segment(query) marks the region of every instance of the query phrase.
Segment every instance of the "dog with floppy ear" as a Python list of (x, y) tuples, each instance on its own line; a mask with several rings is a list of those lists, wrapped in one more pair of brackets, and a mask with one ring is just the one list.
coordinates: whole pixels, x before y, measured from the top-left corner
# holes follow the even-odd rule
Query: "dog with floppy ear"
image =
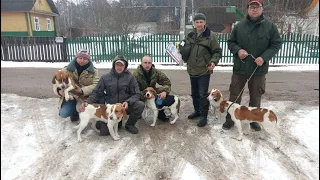
[[(145, 106), (144, 111), (146, 111), (149, 107), (153, 112), (154, 116), (153, 119), (153, 123), (149, 126), (155, 126), (155, 123), (157, 119), (158, 115), (159, 112), (155, 103), (155, 98), (157, 97), (157, 93), (153, 88), (149, 87), (145, 89), (144, 89), (142, 93), (143, 93), (142, 99), (145, 104)], [(143, 112), (144, 116), (146, 113), (146, 112)], [(146, 119), (146, 117), (142, 117), (145, 119)]]
[(145, 103), (145, 111), (148, 107), (149, 108), (154, 112), (153, 121), (153, 123), (149, 126), (155, 126), (159, 111), (160, 110), (164, 110), (164, 113), (169, 117), (174, 116), (174, 119), (170, 121), (170, 124), (174, 124), (179, 117), (180, 103), (180, 99), (175, 95), (167, 95), (167, 96), (163, 102), (164, 103), (160, 106), (158, 106), (162, 108), (158, 109), (155, 100), (157, 98), (157, 94), (155, 90), (151, 87), (147, 87), (143, 92), (143, 100)]
[(100, 132), (96, 127), (96, 122), (99, 121), (106, 122), (111, 136), (115, 141), (120, 139), (120, 137), (118, 134), (118, 124), (122, 119), (123, 118), (124, 120), (128, 120), (128, 116), (125, 109), (120, 102), (115, 104), (89, 104), (85, 107), (84, 111), (79, 113), (80, 121), (79, 125), (74, 128), (78, 128), (77, 132), (78, 142), (82, 142), (81, 133), (86, 126), (87, 126), (89, 122), (91, 122), (91, 126), (95, 131), (99, 133)]
[(220, 104), (223, 100), (223, 97), (221, 92), (219, 91), (221, 90), (216, 89), (212, 89), (207, 98), (209, 100), (211, 108), (213, 111), (215, 115), (216, 120), (217, 119), (221, 119), (221, 114), (219, 110), (220, 106)]
[[(74, 98), (74, 96), (68, 93), (71, 91), (71, 90), (81, 88), (72, 80), (74, 79), (70, 78), (66, 69), (64, 69), (56, 71), (54, 76), (52, 80), (53, 88), (54, 92), (58, 91), (57, 90), (57, 88), (63, 89), (64, 91), (65, 99), (66, 101), (75, 99)], [(59, 92), (56, 93), (59, 94)]]
[(241, 141), (243, 136), (242, 123), (243, 122), (248, 122), (249, 128), (250, 130), (250, 123), (253, 122), (259, 123), (269, 134), (275, 136), (277, 139), (277, 143), (276, 148), (279, 148), (281, 144), (281, 137), (279, 133), (279, 123), (278, 119), (276, 115), (272, 110), (264, 108), (256, 107), (249, 107), (238, 104), (230, 101), (224, 100), (220, 103), (220, 112), (223, 113), (228, 112), (231, 116), (231, 118), (235, 124), (238, 130), (239, 134), (237, 140)]

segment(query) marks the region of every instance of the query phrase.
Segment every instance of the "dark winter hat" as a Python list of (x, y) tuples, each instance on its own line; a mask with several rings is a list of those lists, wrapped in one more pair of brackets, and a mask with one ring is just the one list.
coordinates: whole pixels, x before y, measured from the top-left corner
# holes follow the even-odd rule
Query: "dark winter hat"
[(258, 3), (261, 7), (263, 4), (263, 0), (248, 0), (247, 6), (248, 4), (248, 6), (253, 3)]
[(89, 51), (86, 49), (81, 49), (77, 52), (76, 57), (76, 58), (80, 57), (84, 57), (82, 58), (86, 59), (90, 60), (90, 56), (91, 58)]
[(195, 13), (195, 17), (194, 15), (193, 21), (200, 20), (206, 20), (206, 16), (202, 13), (197, 13), (196, 15)]

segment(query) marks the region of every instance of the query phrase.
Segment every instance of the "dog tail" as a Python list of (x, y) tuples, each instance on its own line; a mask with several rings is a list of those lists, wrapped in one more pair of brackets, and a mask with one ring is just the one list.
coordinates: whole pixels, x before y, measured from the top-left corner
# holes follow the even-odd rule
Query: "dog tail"
[(180, 111), (180, 105), (181, 103), (180, 98), (176, 98), (178, 99), (177, 110), (178, 115)]

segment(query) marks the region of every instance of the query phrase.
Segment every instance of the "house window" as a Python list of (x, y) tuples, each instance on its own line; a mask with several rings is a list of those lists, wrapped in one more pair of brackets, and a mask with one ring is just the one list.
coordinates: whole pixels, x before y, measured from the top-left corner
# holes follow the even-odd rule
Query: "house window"
[(35, 31), (40, 31), (40, 26), (39, 17), (34, 17), (34, 19)]
[(47, 29), (48, 31), (52, 31), (51, 19), (49, 18), (47, 18)]

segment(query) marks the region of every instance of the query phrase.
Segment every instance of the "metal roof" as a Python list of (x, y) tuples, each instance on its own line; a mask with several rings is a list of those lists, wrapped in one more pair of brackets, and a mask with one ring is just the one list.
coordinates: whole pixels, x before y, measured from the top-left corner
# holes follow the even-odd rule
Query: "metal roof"
[[(7, 11), (14, 12), (18, 11), (23, 12), (27, 12), (31, 11), (34, 5), (35, 1), (36, 0), (1, 0), (1, 11)], [(57, 9), (52, 0), (46, 0), (50, 7), (53, 13), (59, 14), (58, 10)]]

